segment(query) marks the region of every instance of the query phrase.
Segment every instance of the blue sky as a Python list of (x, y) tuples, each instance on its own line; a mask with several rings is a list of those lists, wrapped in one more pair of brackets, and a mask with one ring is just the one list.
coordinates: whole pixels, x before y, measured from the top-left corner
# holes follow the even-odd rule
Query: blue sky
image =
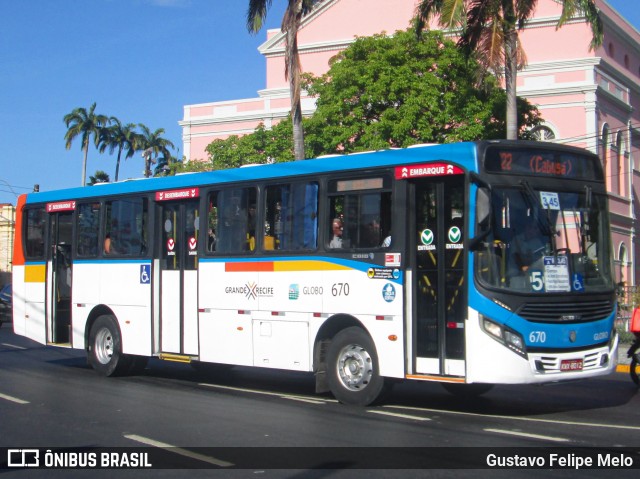
[[(177, 123), (182, 119), (185, 104), (255, 97), (265, 85), (265, 62), (256, 49), (266, 38), (266, 29), (254, 36), (246, 32), (245, 19), (248, 0), (0, 0), (0, 203), (15, 203), (17, 194), (30, 191), (35, 183), (40, 184), (41, 191), (79, 186), (81, 177), (82, 155), (79, 139), (75, 140), (70, 151), (65, 149), (63, 116), (77, 107), (89, 108), (93, 102), (97, 102), (97, 112), (120, 119), (124, 123), (143, 123), (152, 129), (165, 128), (165, 137), (174, 143), (182, 156), (181, 130)], [(608, 0), (610, 4), (640, 30), (640, 11), (637, 0)], [(115, 159), (90, 149), (86, 176), (100, 169), (114, 176)], [(137, 155), (121, 164), (120, 179), (142, 176), (143, 160)], [(267, 18), (266, 28), (278, 28), (286, 0), (275, 0)]]

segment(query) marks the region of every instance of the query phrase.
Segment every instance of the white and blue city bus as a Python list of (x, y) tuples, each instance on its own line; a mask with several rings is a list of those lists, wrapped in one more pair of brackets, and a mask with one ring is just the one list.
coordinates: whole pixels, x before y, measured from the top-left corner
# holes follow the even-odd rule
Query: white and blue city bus
[(342, 403), (366, 405), (378, 399), (388, 383), (403, 380), (437, 381), (453, 392), (481, 394), (495, 384), (547, 383), (610, 374), (617, 364), (616, 312), (606, 188), (599, 158), (583, 149), (535, 142), (488, 141), (398, 149), (28, 194), (18, 199), (13, 270), (14, 331), (43, 344), (86, 350), (91, 365), (103, 375), (129, 374), (144, 367), (149, 356), (174, 361), (265, 367), (314, 373), (318, 392), (331, 391)]

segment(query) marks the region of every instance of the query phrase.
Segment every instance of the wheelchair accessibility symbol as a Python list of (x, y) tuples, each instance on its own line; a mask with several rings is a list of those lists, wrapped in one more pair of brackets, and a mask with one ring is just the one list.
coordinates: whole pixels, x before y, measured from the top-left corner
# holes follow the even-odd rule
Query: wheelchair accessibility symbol
[(584, 291), (584, 280), (581, 274), (574, 273), (573, 277), (572, 286), (573, 290), (576, 291)]
[(142, 264), (144, 265), (140, 265), (140, 284), (150, 284), (151, 279), (150, 275), (151, 265), (149, 264)]

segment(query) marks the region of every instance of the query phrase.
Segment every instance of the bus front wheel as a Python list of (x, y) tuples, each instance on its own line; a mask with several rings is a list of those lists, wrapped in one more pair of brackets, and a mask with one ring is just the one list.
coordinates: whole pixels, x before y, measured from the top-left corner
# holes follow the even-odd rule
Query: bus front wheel
[(114, 317), (110, 315), (102, 315), (96, 319), (90, 330), (88, 350), (89, 362), (94, 370), (106, 376), (115, 376), (128, 369), (129, 365), (128, 359), (122, 352), (122, 345), (120, 332)]
[(379, 398), (384, 389), (384, 378), (380, 376), (378, 359), (374, 344), (370, 337), (360, 327), (350, 327), (339, 332), (332, 340), (328, 351), (328, 380), (330, 389), (334, 396), (342, 403), (350, 405), (366, 406), (371, 404)]

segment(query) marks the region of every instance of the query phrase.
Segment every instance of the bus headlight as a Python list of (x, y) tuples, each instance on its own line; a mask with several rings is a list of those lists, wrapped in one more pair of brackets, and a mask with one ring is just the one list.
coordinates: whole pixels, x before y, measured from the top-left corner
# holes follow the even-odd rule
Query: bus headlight
[(482, 322), (483, 328), (486, 332), (493, 336), (497, 339), (503, 342), (503, 332), (501, 326), (494, 322), (486, 318), (482, 318)]
[(481, 322), (483, 330), (494, 339), (506, 346), (513, 351), (523, 357), (527, 358), (526, 347), (523, 337), (518, 333), (503, 326), (485, 317), (481, 316)]

